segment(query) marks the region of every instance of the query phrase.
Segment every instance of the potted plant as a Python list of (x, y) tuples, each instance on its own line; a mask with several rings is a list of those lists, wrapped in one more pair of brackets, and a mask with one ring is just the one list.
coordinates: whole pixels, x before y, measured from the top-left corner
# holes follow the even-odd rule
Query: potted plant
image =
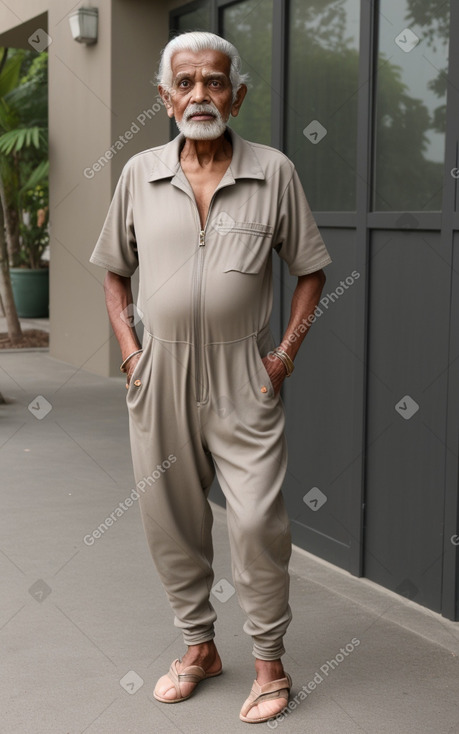
[(49, 309), (49, 270), (43, 257), (49, 242), (48, 225), (48, 189), (47, 182), (24, 191), (22, 197), (22, 220), (19, 224), (19, 233), (20, 243), (17, 267), (10, 267), (11, 282), (18, 315), (22, 317), (34, 318), (47, 317)]

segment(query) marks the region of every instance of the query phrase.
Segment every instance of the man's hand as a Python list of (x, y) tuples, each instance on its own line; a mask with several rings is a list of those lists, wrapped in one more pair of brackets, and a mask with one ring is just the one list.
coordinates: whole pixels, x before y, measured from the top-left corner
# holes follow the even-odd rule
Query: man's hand
[[(128, 320), (121, 316), (126, 312), (126, 308), (133, 303), (131, 284), (130, 278), (121, 276), (110, 271), (107, 271), (104, 282), (105, 298), (108, 313), (112, 327), (120, 347), (122, 362), (130, 354), (141, 348), (134, 326), (130, 324)], [(128, 388), (132, 374), (141, 354), (139, 353), (131, 358), (125, 366), (126, 374), (126, 388)]]
[(275, 395), (279, 393), (284, 380), (286, 376), (286, 368), (280, 359), (273, 354), (269, 356), (262, 358), (263, 363), (273, 386)]
[(139, 353), (130, 359), (125, 368), (126, 370), (126, 388), (128, 390), (132, 375), (139, 360), (142, 355)]
[[(313, 314), (318, 303), (325, 280), (324, 270), (319, 270), (310, 274), (298, 277), (298, 281), (292, 299), (290, 318), (286, 331), (279, 346), (293, 360), (307, 332), (303, 325), (308, 322), (308, 317)], [(273, 354), (262, 359), (262, 360), (272, 383), (276, 396), (281, 388), (286, 375), (286, 369), (282, 361)]]

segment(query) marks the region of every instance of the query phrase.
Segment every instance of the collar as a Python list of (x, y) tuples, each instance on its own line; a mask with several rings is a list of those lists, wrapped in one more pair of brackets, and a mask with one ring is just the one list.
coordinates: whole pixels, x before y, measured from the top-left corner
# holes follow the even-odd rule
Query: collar
[[(251, 145), (231, 129), (227, 128), (232, 144), (232, 159), (229, 167), (234, 179), (245, 178), (264, 179), (265, 175)], [(172, 179), (180, 172), (179, 152), (185, 141), (185, 136), (181, 133), (157, 152), (151, 151), (155, 158), (147, 181), (154, 182), (165, 179)]]

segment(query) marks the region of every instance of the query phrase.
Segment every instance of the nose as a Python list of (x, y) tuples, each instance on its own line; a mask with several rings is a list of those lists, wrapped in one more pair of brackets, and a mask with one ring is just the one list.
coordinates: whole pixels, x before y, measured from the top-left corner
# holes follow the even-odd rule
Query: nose
[(203, 82), (196, 82), (193, 88), (192, 100), (191, 101), (199, 104), (209, 100), (208, 92), (206, 86)]

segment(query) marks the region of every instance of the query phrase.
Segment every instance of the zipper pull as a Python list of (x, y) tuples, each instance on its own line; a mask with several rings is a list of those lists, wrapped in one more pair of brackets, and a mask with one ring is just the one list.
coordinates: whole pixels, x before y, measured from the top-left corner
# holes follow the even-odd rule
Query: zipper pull
[(200, 231), (199, 240), (199, 246), (205, 246), (205, 231), (203, 230)]

